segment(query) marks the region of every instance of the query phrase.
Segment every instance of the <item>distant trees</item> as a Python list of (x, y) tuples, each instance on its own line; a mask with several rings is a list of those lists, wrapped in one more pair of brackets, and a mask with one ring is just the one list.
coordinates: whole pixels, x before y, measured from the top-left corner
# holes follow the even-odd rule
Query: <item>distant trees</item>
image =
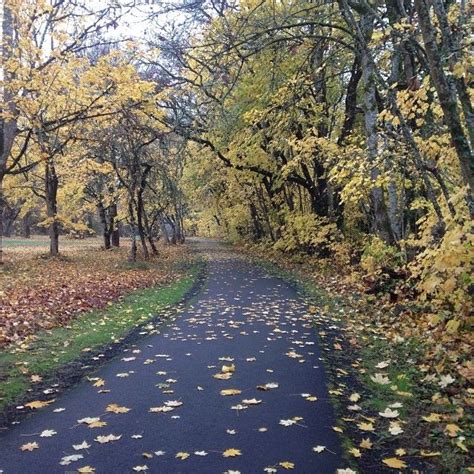
[(163, 128), (153, 116), (160, 115), (155, 102), (156, 84), (144, 78), (138, 60), (143, 53), (136, 45), (108, 32), (134, 6), (134, 2), (109, 3), (104, 7), (87, 2), (67, 1), (58, 2), (22, 0), (6, 0), (3, 6), (2, 29), (2, 88), (0, 126), (0, 210), (0, 222), (6, 226), (0, 233), (10, 232), (16, 217), (24, 216), (28, 234), (32, 215), (36, 226), (47, 228), (50, 238), (50, 253), (53, 257), (59, 253), (59, 235), (61, 231), (87, 232), (90, 212), (97, 212), (103, 229), (104, 248), (119, 245), (119, 222), (127, 223), (132, 237), (132, 260), (136, 257), (135, 236), (139, 237), (144, 257), (156, 252), (152, 230), (155, 218), (146, 212), (145, 197), (156, 199), (148, 190), (151, 177), (158, 176), (154, 170), (158, 161), (149, 148), (163, 133)]

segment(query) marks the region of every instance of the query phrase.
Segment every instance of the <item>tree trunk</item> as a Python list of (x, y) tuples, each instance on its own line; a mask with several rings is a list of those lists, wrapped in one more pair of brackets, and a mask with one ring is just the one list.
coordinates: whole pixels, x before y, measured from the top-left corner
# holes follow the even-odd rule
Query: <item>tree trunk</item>
[(100, 202), (97, 207), (98, 207), (99, 219), (101, 223), (102, 227), (102, 233), (103, 237), (104, 249), (106, 250), (110, 249), (111, 245), (110, 230), (109, 223), (107, 219), (107, 213), (103, 203)]
[(136, 231), (137, 233), (135, 221), (134, 208), (132, 200), (130, 198), (129, 205), (129, 216), (130, 220), (131, 240), (131, 244), (129, 256), (128, 260), (131, 262), (136, 262), (137, 252)]
[(113, 230), (111, 236), (111, 242), (113, 247), (120, 247), (120, 232), (118, 228), (117, 228)]
[(474, 218), (474, 201), (472, 195), (474, 188), (474, 159), (466, 136), (462, 125), (458, 108), (456, 92), (451, 87), (444, 71), (438, 44), (436, 42), (436, 31), (430, 19), (429, 5), (426, 0), (414, 0), (415, 6), (418, 16), (427, 58), (433, 83), (437, 91), (441, 107), (445, 118), (445, 122), (451, 136), (453, 144), (459, 160), (463, 181), (469, 187), (467, 197), (467, 202), (470, 212), (472, 218)]
[(4, 118), (0, 116), (0, 266), (3, 262), (3, 252), (1, 243), (1, 239), (3, 235), (3, 222), (5, 202), (3, 188), (7, 167), (7, 162), (17, 131), (17, 125), (15, 117), (17, 116), (13, 94), (8, 85), (14, 78), (12, 72), (4, 68), (4, 64), (10, 59), (11, 55), (12, 47), (14, 43), (13, 26), (13, 17), (11, 7), (4, 2), (3, 7), (3, 14), (1, 26), (1, 40), (0, 69), (5, 85), (1, 90), (0, 101), (4, 104), (4, 108), (11, 113), (11, 117)]
[(10, 237), (12, 233), (13, 226), (19, 214), (21, 209), (16, 209), (9, 206), (6, 206), (6, 213), (4, 209), (3, 219), (4, 223), (3, 224), (3, 235), (6, 237)]
[(3, 193), (3, 180), (4, 174), (3, 176), (2, 171), (0, 168), (0, 265), (4, 264), (3, 259), (3, 241), (2, 243), (3, 235), (3, 218), (5, 206), (5, 203)]
[(28, 213), (23, 217), (22, 222), (23, 226), (22, 233), (22, 237), (26, 239), (30, 239), (31, 237), (31, 228), (30, 217), (30, 213)]
[(366, 139), (366, 145), (369, 162), (371, 166), (370, 173), (370, 178), (373, 184), (370, 193), (370, 201), (372, 224), (372, 230), (376, 234), (384, 241), (390, 243), (391, 239), (384, 201), (384, 194), (383, 190), (380, 186), (375, 184), (380, 174), (379, 165), (377, 162), (378, 156), (377, 110), (376, 93), (376, 80), (375, 76), (374, 65), (369, 56), (367, 51), (363, 51), (362, 58), (363, 102), (364, 114), (364, 124)]
[(57, 220), (57, 202), (58, 180), (54, 164), (52, 160), (47, 160), (45, 167), (45, 192), (47, 211), (47, 215), (50, 222), (49, 226), (50, 248), (50, 256), (57, 256), (59, 252), (59, 224)]
[(161, 233), (166, 244), (168, 245), (170, 244), (170, 240), (167, 228), (166, 229), (166, 224), (165, 220), (161, 215), (160, 217), (160, 223)]
[(140, 197), (137, 204), (137, 228), (142, 248), (143, 256), (145, 260), (149, 259), (149, 253), (147, 245), (146, 240), (145, 232), (143, 224), (143, 203)]
[(117, 204), (114, 203), (110, 205), (109, 209), (110, 223), (110, 227), (111, 243), (113, 247), (120, 247), (120, 234), (119, 225), (116, 221), (117, 215)]

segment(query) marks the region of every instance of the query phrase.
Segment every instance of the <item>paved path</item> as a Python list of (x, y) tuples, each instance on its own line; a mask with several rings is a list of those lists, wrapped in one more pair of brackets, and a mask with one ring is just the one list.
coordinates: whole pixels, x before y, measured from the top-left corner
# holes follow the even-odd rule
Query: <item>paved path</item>
[[(143, 472), (160, 473), (262, 473), (283, 472), (293, 464), (295, 473), (334, 473), (341, 464), (341, 449), (337, 434), (331, 429), (335, 422), (327, 391), (321, 356), (305, 303), (289, 285), (215, 244), (202, 242), (197, 246), (211, 254), (208, 281), (195, 300), (159, 333), (149, 334), (91, 376), (104, 381), (104, 386), (94, 387), (95, 381), (85, 380), (56, 399), (53, 404), (38, 411), (0, 436), (0, 472), (45, 474), (81, 472), (80, 468), (91, 466), (98, 474)], [(19, 447), (28, 443), (38, 443), (39, 449), (22, 452)], [(232, 389), (242, 391), (233, 395), (222, 395), (221, 391)], [(324, 450), (318, 453), (312, 449), (324, 445)], [(109, 434), (120, 438), (113, 441)]]

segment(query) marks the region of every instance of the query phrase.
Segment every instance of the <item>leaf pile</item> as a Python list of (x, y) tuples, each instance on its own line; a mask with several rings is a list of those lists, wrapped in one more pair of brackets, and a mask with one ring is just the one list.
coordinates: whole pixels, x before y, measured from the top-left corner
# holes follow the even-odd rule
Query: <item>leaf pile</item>
[(156, 262), (151, 261), (145, 266), (128, 267), (123, 264), (126, 260), (126, 249), (120, 249), (109, 252), (98, 250), (98, 240), (93, 239), (94, 246), (79, 246), (70, 248), (62, 258), (45, 259), (38, 255), (37, 249), (9, 249), (6, 267), (0, 274), (0, 347), (22, 340), (40, 330), (67, 325), (70, 320), (82, 312), (103, 308), (112, 302), (135, 290), (173, 281), (172, 263), (177, 258), (177, 250), (169, 247), (162, 247)]

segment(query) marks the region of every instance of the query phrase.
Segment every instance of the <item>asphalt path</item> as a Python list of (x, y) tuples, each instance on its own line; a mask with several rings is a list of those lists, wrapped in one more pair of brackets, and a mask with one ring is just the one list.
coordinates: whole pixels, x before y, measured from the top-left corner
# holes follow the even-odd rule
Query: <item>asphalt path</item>
[[(343, 465), (340, 441), (333, 427), (336, 423), (328, 392), (321, 354), (307, 304), (291, 286), (217, 243), (199, 242), (196, 247), (209, 257), (207, 280), (195, 298), (165, 326), (147, 327), (147, 333), (135, 345), (123, 348), (122, 353), (57, 398), (52, 404), (33, 413), (0, 435), (0, 473), (11, 474), (24, 473), (45, 474), (87, 472), (104, 473), (265, 473), (279, 472), (312, 473), (333, 473)], [(32, 450), (21, 450), (27, 444)]]

